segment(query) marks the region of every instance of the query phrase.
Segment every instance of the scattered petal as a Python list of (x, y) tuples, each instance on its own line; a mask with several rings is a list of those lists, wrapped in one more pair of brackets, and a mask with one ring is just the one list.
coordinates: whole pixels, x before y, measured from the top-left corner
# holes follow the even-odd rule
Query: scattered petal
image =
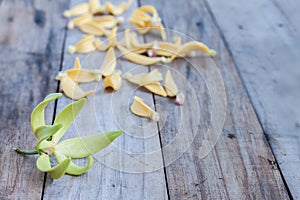
[(72, 20), (68, 23), (67, 27), (69, 30), (74, 29), (75, 26), (79, 26), (84, 24), (92, 20), (93, 19), (93, 15), (89, 13), (87, 14), (85, 14), (78, 17)]
[(63, 91), (66, 96), (74, 100), (78, 100), (85, 97), (89, 96), (95, 93), (94, 89), (87, 92), (85, 92), (68, 76), (63, 76), (61, 80), (61, 85), (60, 87), (62, 91)]
[(125, 79), (135, 84), (142, 86), (152, 83), (157, 82), (163, 80), (162, 74), (156, 69), (155, 69), (147, 73), (142, 73), (134, 75), (133, 75), (130, 73), (126, 73), (124, 76)]
[(105, 56), (104, 60), (100, 68), (99, 73), (104, 76), (107, 77), (105, 76), (110, 76), (114, 72), (116, 65), (116, 56), (114, 50), (114, 48), (110, 47)]
[(87, 34), (98, 36), (103, 36), (107, 34), (107, 32), (105, 28), (100, 24), (99, 24), (96, 22), (92, 20), (90, 21), (89, 21), (83, 24), (78, 26), (79, 29), (83, 32)]
[(63, 16), (67, 18), (70, 17), (77, 16), (88, 13), (90, 9), (90, 7), (88, 3), (82, 3), (80, 4), (79, 4), (73, 7), (69, 10), (64, 11)]
[(75, 44), (75, 46), (71, 45), (68, 48), (68, 52), (71, 54), (76, 53), (74, 52), (81, 53), (88, 53), (92, 52), (96, 49), (94, 45), (94, 43), (95, 37), (92, 35), (85, 35), (80, 41)]
[(162, 61), (162, 58), (160, 57), (156, 57), (150, 58), (146, 56), (141, 55), (131, 51), (120, 45), (117, 45), (118, 49), (119, 49), (126, 59), (137, 64), (144, 65), (152, 65)]
[(154, 121), (159, 121), (159, 114), (153, 110), (147, 105), (144, 103), (142, 98), (135, 96), (132, 105), (130, 107), (131, 112), (138, 116), (144, 117), (148, 117)]
[(122, 79), (120, 75), (122, 73), (118, 70), (116, 70), (112, 75), (108, 76), (107, 75), (105, 79), (104, 80), (104, 87), (105, 89), (109, 87), (114, 89), (115, 91), (119, 89), (120, 89), (120, 88), (122, 84)]
[(169, 97), (175, 97), (179, 91), (175, 82), (174, 81), (174, 80), (171, 74), (170, 70), (169, 69), (166, 73), (164, 83), (164, 87), (166, 92)]
[(161, 96), (166, 97), (167, 95), (167, 94), (159, 82), (152, 82), (154, 83), (150, 83), (146, 85), (144, 85), (144, 87), (153, 93)]
[(119, 15), (123, 13), (128, 9), (131, 4), (132, 4), (133, 0), (128, 0), (128, 2), (123, 2), (120, 4), (116, 6), (109, 2), (106, 2), (106, 8), (109, 14), (115, 15)]

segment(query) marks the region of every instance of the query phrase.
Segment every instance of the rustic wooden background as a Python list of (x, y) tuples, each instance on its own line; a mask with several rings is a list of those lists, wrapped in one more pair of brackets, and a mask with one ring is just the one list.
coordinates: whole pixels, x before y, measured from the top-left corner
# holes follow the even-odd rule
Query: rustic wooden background
[[(55, 180), (37, 170), (35, 166), (36, 157), (19, 155), (13, 152), (12, 148), (32, 149), (36, 141), (30, 127), (29, 118), (32, 109), (49, 93), (58, 91), (59, 85), (54, 79), (58, 71), (72, 67), (75, 56), (66, 53), (67, 46), (76, 42), (82, 34), (76, 30), (69, 31), (65, 29), (67, 21), (61, 16), (64, 10), (80, 2), (79, 0), (39, 0), (0, 0), (0, 60), (1, 74), (0, 83), (1, 95), (0, 113), (1, 117), (0, 128), (0, 199), (300, 199), (300, 147), (299, 143), (300, 119), (300, 72), (299, 68), (300, 56), (300, 11), (300, 1), (258, 0), (249, 1), (232, 0), (228, 1), (212, 0), (167, 1), (151, 0), (137, 0), (125, 14), (126, 18), (138, 6), (149, 4), (154, 5), (158, 10), (166, 27), (187, 34), (197, 40), (203, 41), (219, 53), (214, 60), (218, 66), (226, 88), (227, 108), (227, 115), (222, 133), (214, 149), (203, 159), (199, 158), (198, 153), (201, 146), (201, 132), (207, 129), (209, 116), (209, 98), (205, 84), (189, 67), (179, 60), (171, 66), (192, 83), (198, 99), (201, 117), (198, 122), (186, 117), (181, 123), (198, 123), (196, 131), (193, 126), (185, 125), (185, 131), (195, 137), (191, 145), (179, 158), (164, 168), (146, 172), (148, 168), (141, 163), (136, 163), (129, 158), (109, 156), (109, 149), (104, 153), (97, 155), (98, 160), (87, 173), (79, 177), (65, 176), (61, 179)], [(126, 81), (119, 92), (120, 98), (112, 97), (116, 94), (101, 90), (102, 84), (98, 85), (96, 95), (89, 99), (88, 108), (97, 110), (93, 116), (85, 109), (69, 132), (70, 137), (78, 132), (83, 135), (98, 131), (95, 124), (99, 123), (104, 131), (122, 127), (130, 132), (134, 129), (128, 122), (128, 102), (133, 86)], [(171, 102), (142, 90), (135, 92), (152, 106), (170, 113), (157, 124), (151, 123), (145, 119), (134, 118), (137, 132), (146, 137), (150, 129), (158, 132), (145, 140), (126, 133), (115, 142), (127, 152), (140, 153), (152, 151), (168, 144), (177, 133), (178, 111)], [(144, 162), (153, 163), (153, 168), (165, 165), (169, 158), (180, 153), (180, 142), (177, 148), (159, 153)], [(47, 120), (50, 124), (57, 111), (71, 101), (63, 96), (57, 103), (49, 106), (46, 111)], [(121, 59), (117, 68), (125, 70), (135, 66)], [(94, 67), (98, 57), (91, 56), (84, 65)], [(193, 108), (182, 112), (190, 116), (196, 113)], [(153, 66), (136, 69), (146, 72)], [(144, 36), (144, 41), (150, 41), (153, 36)], [(193, 107), (192, 102), (187, 101), (186, 107)], [(104, 106), (106, 102), (112, 102), (113, 106)], [(140, 173), (131, 173), (132, 168)]]

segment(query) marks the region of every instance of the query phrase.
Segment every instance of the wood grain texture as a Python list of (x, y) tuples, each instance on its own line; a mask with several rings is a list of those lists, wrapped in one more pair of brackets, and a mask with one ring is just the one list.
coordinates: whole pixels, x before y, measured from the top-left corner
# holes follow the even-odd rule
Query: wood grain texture
[[(1, 140), (0, 151), (0, 199), (40, 199), (41, 197), (44, 178), (44, 174), (38, 171), (35, 166), (36, 157), (19, 155), (12, 150), (15, 147), (28, 150), (33, 150), (36, 140), (31, 130), (29, 119), (32, 110), (48, 93), (56, 91), (56, 85), (51, 80), (53, 76), (59, 69), (64, 32), (64, 20), (59, 15), (65, 6), (64, 1), (46, 2), (42, 2), (38, 1), (29, 3), (24, 1), (9, 1), (2, 2), (0, 9), (0, 51), (0, 60), (1, 76), (0, 83), (1, 93), (0, 116), (1, 114), (0, 131)], [(51, 122), (53, 114), (53, 105), (47, 109), (47, 122)]]
[[(204, 112), (200, 127), (197, 131), (192, 145), (181, 158), (166, 168), (167, 174), (167, 180), (171, 199), (285, 199), (289, 198), (279, 172), (274, 161), (274, 158), (246, 92), (243, 86), (231, 57), (224, 43), (218, 30), (205, 7), (202, 1), (176, 1), (170, 6), (167, 2), (142, 0), (142, 5), (151, 4), (158, 8), (160, 14), (166, 27), (180, 32), (187, 33), (197, 40), (201, 39), (220, 54), (215, 58), (223, 77), (227, 93), (228, 104), (226, 121), (223, 132), (214, 149), (204, 160), (197, 157), (201, 144), (202, 140), (201, 136), (208, 118), (208, 114)], [(185, 78), (193, 80), (193, 86), (200, 100), (200, 108), (207, 109), (209, 103), (201, 93), (206, 91), (201, 85), (201, 81), (193, 79), (193, 76), (197, 78), (196, 73), (191, 73), (190, 78), (187, 74), (186, 66), (182, 66), (174, 64), (173, 67), (181, 73)], [(171, 130), (175, 123), (166, 123), (161, 130), (162, 143), (165, 145), (170, 141), (170, 135), (176, 134), (176, 130)], [(167, 108), (174, 105), (166, 104), (164, 99), (155, 96), (155, 102)], [(170, 152), (164, 152), (164, 158), (168, 157)], [(236, 2), (236, 5), (242, 6), (242, 4)], [(172, 8), (180, 8), (180, 12), (176, 9)], [(189, 130), (192, 132), (196, 130)]]
[(300, 186), (300, 177), (298, 170), (300, 165), (299, 136), (300, 112), (298, 108), (300, 107), (300, 95), (299, 91), (300, 81), (299, 58), (300, 32), (300, 26), (299, 24), (300, 14), (297, 9), (300, 5), (300, 1), (293, 1), (281, 2), (276, 0), (250, 1), (238, 1), (222, 2), (213, 0), (207, 2), (223, 34), (227, 44), (230, 49), (244, 84), (248, 92), (257, 114), (278, 162), (280, 168), (294, 198), (299, 200), (300, 196), (299, 184)]
[[(129, 107), (132, 101), (133, 95), (137, 95), (141, 97), (153, 108), (153, 103), (152, 94), (138, 88), (124, 79), (121, 89), (115, 92), (103, 89), (103, 79), (100, 83), (82, 84), (80, 86), (85, 89), (96, 89), (96, 95), (89, 97), (86, 105), (64, 138), (75, 137), (93, 134), (105, 131), (122, 129), (125, 133), (117, 139), (113, 144), (95, 155), (94, 154), (95, 162), (90, 170), (85, 174), (79, 177), (65, 176), (58, 180), (53, 180), (48, 176), (46, 182), (44, 195), (44, 199), (134, 199), (167, 199), (167, 192), (161, 152), (152, 155), (150, 152), (160, 150), (159, 137), (157, 133), (157, 124), (145, 119), (135, 116), (130, 112)], [(92, 69), (97, 69), (102, 64), (105, 52), (95, 52), (88, 55), (81, 55), (77, 54), (71, 55), (66, 52), (68, 45), (76, 43), (81, 37), (82, 33), (77, 30), (70, 30), (67, 35), (63, 65), (63, 70), (72, 68), (76, 55), (81, 59), (83, 68)], [(117, 59), (117, 69), (122, 70), (122, 74), (130, 71), (134, 74), (148, 71), (148, 67), (138, 66), (126, 61), (122, 57)], [(58, 102), (57, 109), (57, 113), (66, 105), (72, 101), (63, 96)], [(125, 14), (125, 18), (128, 18), (130, 14), (137, 6), (135, 1), (130, 9)], [(75, 5), (83, 1), (72, 1), (70, 6)], [(125, 23), (120, 28), (120, 32), (129, 25)], [(86, 161), (78, 161), (79, 164), (84, 165)], [(121, 32), (119, 39), (124, 35)], [(115, 1), (113, 3), (117, 3), (123, 1)], [(118, 56), (118, 51), (115, 50)]]

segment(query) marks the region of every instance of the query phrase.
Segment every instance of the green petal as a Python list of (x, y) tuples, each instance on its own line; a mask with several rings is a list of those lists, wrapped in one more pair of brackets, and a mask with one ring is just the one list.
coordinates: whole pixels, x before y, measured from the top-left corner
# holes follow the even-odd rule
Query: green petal
[(62, 124), (63, 126), (53, 137), (52, 142), (53, 140), (56, 144), (58, 142), (70, 126), (74, 120), (85, 104), (86, 103), (86, 99), (81, 99), (81, 100), (74, 102), (68, 105), (59, 113), (54, 122), (54, 125), (58, 124)]
[(74, 158), (81, 158), (86, 157), (95, 153), (99, 151), (107, 146), (113, 142), (116, 138), (122, 134), (122, 131), (113, 131), (109, 132), (106, 132), (89, 136), (82, 137), (65, 140), (60, 143), (55, 148), (67, 156)]
[(70, 164), (71, 160), (71, 158), (67, 158), (60, 163), (54, 167), (51, 168), (50, 159), (49, 161), (49, 156), (46, 154), (42, 154), (38, 159), (36, 164), (38, 169), (43, 172), (49, 172), (51, 177), (54, 179), (57, 179), (62, 177), (65, 173), (67, 169)]
[(38, 139), (39, 141), (47, 139), (54, 135), (62, 126), (62, 124), (59, 124), (55, 125), (45, 125), (40, 127), (36, 129), (35, 134), (35, 135)]
[(36, 106), (31, 115), (31, 125), (33, 132), (39, 127), (45, 125), (44, 114), (44, 110), (48, 103), (57, 99), (63, 95), (60, 93), (53, 93), (48, 95), (47, 95), (43, 101)]
[[(88, 165), (83, 167), (76, 164), (71, 161), (70, 165), (69, 166), (66, 171), (67, 174), (74, 175), (80, 175), (86, 172), (92, 165), (94, 161), (92, 155), (88, 156)], [(61, 162), (66, 159), (66, 156), (60, 152), (59, 151), (55, 151), (55, 155), (58, 162)]]

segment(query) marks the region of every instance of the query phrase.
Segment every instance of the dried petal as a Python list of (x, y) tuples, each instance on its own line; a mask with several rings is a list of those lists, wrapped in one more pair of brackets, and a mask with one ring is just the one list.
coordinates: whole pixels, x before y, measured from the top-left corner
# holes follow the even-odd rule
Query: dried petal
[(89, 4), (91, 13), (94, 14), (103, 14), (105, 11), (105, 7), (101, 5), (101, 4), (99, 0), (89, 0)]
[(80, 4), (79, 4), (73, 7), (69, 10), (64, 11), (63, 15), (65, 15), (63, 16), (67, 18), (70, 17), (77, 16), (88, 13), (90, 9), (90, 7), (88, 3), (82, 3)]
[(133, 0), (128, 0), (128, 2), (123, 2), (120, 4), (116, 6), (109, 2), (106, 2), (106, 8), (109, 14), (118, 15), (122, 14), (122, 12), (123, 14), (125, 10), (129, 8), (128, 7), (132, 4)]
[(135, 96), (132, 105), (131, 104), (130, 109), (135, 115), (143, 117), (148, 117), (154, 121), (159, 121), (159, 114), (153, 110), (147, 105), (144, 103), (142, 98)]
[(85, 92), (68, 76), (63, 76), (61, 80), (61, 89), (67, 97), (68, 97), (74, 100), (78, 100), (85, 97), (89, 96), (95, 93), (94, 89), (87, 92)]
[(172, 60), (177, 57), (183, 57), (190, 53), (191, 52), (195, 51), (199, 51), (210, 55), (213, 56), (216, 54), (215, 51), (210, 49), (203, 43), (195, 41), (191, 41), (193, 42), (188, 42), (181, 46), (176, 53), (172, 56)]
[(56, 77), (56, 80), (60, 80), (65, 76), (69, 76), (74, 82), (79, 83), (90, 82), (95, 81), (99, 81), (102, 79), (101, 75), (94, 72), (90, 70), (85, 69), (81, 69), (81, 66), (80, 61), (78, 57), (75, 58), (75, 63), (73, 69), (66, 70), (64, 71), (60, 71)]
[(96, 49), (94, 45), (94, 43), (95, 37), (92, 35), (85, 36), (87, 35), (85, 35), (80, 41), (75, 44), (75, 46), (70, 45), (68, 48), (68, 52), (71, 54), (76, 53), (74, 52), (81, 53), (88, 53), (92, 52)]
[(118, 48), (122, 53), (126, 59), (137, 64), (144, 65), (152, 65), (162, 61), (162, 58), (160, 57), (149, 58), (149, 57), (138, 54), (134, 52), (132, 52), (124, 47), (120, 46), (122, 45), (117, 45)]
[(116, 26), (115, 28), (113, 28), (111, 33), (108, 35), (107, 40), (108, 38), (108, 43), (110, 47), (115, 47), (117, 44), (116, 34), (118, 29)]
[(100, 25), (104, 28), (107, 29), (111, 29), (115, 27), (119, 24), (123, 22), (124, 20), (124, 18), (122, 17), (115, 17), (110, 15), (106, 15), (104, 16), (100, 16), (93, 19), (93, 21)]
[(134, 75), (133, 75), (130, 73), (126, 73), (124, 76), (125, 79), (131, 82), (139, 85), (142, 86), (152, 83), (157, 82), (163, 80), (162, 74), (156, 69), (155, 69), (148, 73), (142, 73)]
[(68, 29), (72, 29), (76, 26), (79, 26), (84, 24), (92, 20), (93, 19), (93, 15), (89, 13), (87, 14), (85, 14), (78, 17), (70, 21), (67, 26)]
[(111, 76), (107, 76), (104, 80), (104, 87), (105, 89), (109, 87), (114, 88), (112, 89), (117, 90), (121, 87), (122, 83), (122, 79), (120, 75), (121, 73), (120, 71), (116, 70)]
[(167, 96), (167, 94), (159, 82), (152, 82), (154, 83), (150, 83), (146, 85), (144, 85), (144, 87), (155, 94), (165, 97)]
[(175, 97), (179, 91), (177, 87), (176, 83), (175, 83), (170, 71), (169, 69), (166, 73), (164, 83), (164, 87), (168, 96), (171, 97)]
[(114, 72), (116, 65), (116, 56), (113, 48), (111, 46), (107, 52), (103, 62), (100, 68), (99, 73), (104, 76), (109, 76)]
[(96, 39), (94, 42), (94, 45), (97, 50), (101, 51), (105, 51), (111, 46), (107, 44), (106, 44), (102, 41), (100, 39)]
[(122, 131), (117, 130), (119, 131), (113, 131), (101, 133), (98, 134), (81, 137), (69, 139), (63, 141), (59, 143), (56, 147), (57, 150), (63, 153), (63, 154), (72, 158), (83, 158), (93, 154), (97, 152), (111, 144), (116, 138), (122, 134)]
[(83, 24), (78, 26), (79, 29), (83, 32), (87, 34), (98, 36), (103, 36), (107, 34), (107, 32), (105, 28), (100, 24), (99, 24), (96, 22), (92, 20), (93, 21), (89, 21)]

